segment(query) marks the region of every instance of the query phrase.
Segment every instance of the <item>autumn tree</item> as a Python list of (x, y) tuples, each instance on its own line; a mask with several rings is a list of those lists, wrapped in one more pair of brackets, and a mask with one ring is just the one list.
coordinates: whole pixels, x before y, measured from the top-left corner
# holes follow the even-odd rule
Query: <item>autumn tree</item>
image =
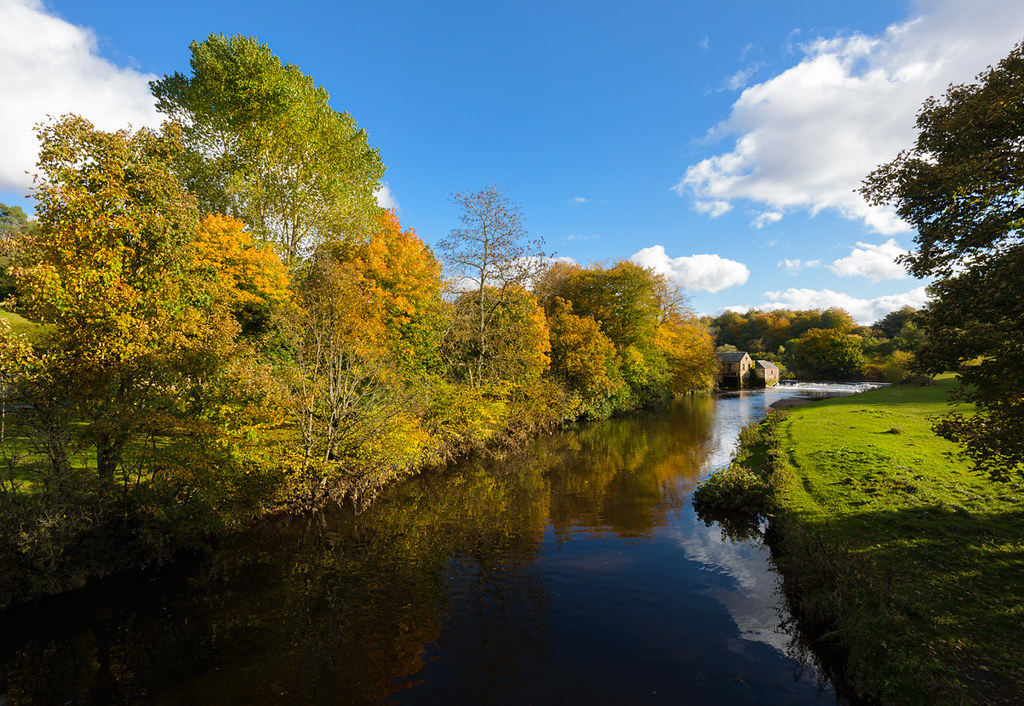
[(665, 285), (662, 278), (646, 268), (629, 261), (619, 261), (609, 268), (595, 265), (572, 272), (558, 293), (563, 299), (572, 302), (576, 315), (591, 317), (600, 324), (602, 330), (621, 350), (630, 346), (642, 349), (652, 345), (655, 333), (667, 309), (663, 309)]
[(655, 343), (667, 360), (670, 373), (669, 379), (672, 392), (676, 394), (710, 390), (716, 386), (719, 363), (715, 350), (714, 340), (707, 328), (690, 312), (684, 309), (669, 314), (658, 328)]
[(201, 219), (192, 244), (193, 266), (209, 280), (208, 292), (229, 308), (245, 334), (256, 335), (269, 330), (273, 313), (291, 301), (288, 272), (273, 249), (256, 241), (243, 223), (235, 218), (218, 214), (209, 214)]
[(917, 249), (902, 258), (912, 275), (935, 279), (929, 290), (932, 300), (921, 320), (927, 340), (916, 353), (918, 364), (932, 373), (959, 367), (963, 362), (980, 357), (980, 363), (962, 370), (958, 399), (976, 404), (979, 411), (971, 416), (949, 414), (936, 427), (946, 437), (962, 442), (977, 466), (997, 477), (1024, 472), (1024, 353), (1020, 333), (1024, 328), (1024, 245), (1022, 230), (1024, 217), (1024, 46), (1021, 42), (1000, 62), (979, 75), (975, 83), (950, 86), (943, 96), (926, 100), (917, 118), (918, 135), (914, 145), (868, 175), (860, 191), (871, 204), (893, 204), (899, 216), (916, 229)]
[(403, 367), (420, 372), (434, 371), (440, 364), (439, 350), (442, 320), (440, 264), (431, 250), (410, 227), (403, 230), (396, 214), (392, 211), (381, 214), (377, 225), (366, 237), (339, 244), (332, 249), (340, 262), (350, 262), (360, 273), (381, 305), (385, 335), (394, 354)]
[(36, 317), (53, 325), (55, 384), (64, 384), (66, 395), (79, 397), (88, 422), (87, 433), (95, 447), (99, 477), (110, 482), (127, 443), (157, 415), (177, 361), (206, 323), (198, 301), (200, 292), (183, 257), (197, 224), (194, 202), (174, 177), (169, 166), (180, 150), (176, 131), (101, 132), (81, 117), (68, 116), (40, 129), (40, 176), (36, 189), (40, 230), (32, 251), (34, 261), (17, 270), (26, 305)]
[(614, 411), (613, 400), (621, 391), (624, 385), (621, 372), (621, 364), (612, 341), (602, 332), (598, 323), (593, 318), (574, 315), (571, 302), (556, 298), (552, 304), (549, 318), (551, 347), (551, 373), (579, 399), (579, 412), (582, 416), (599, 419), (608, 417)]
[(463, 292), (451, 305), (452, 326), (444, 342), (445, 356), (454, 375), (474, 387), (505, 383), (518, 384), (537, 380), (550, 365), (550, 335), (547, 319), (535, 296), (520, 285), (511, 284), (500, 291), (490, 287), (484, 290), (483, 305), (488, 308), (485, 335), (481, 337), (478, 329), (480, 301), (479, 292)]
[(412, 398), (387, 357), (388, 345), (383, 302), (376, 297), (370, 284), (352, 263), (340, 263), (323, 251), (297, 273), (298, 310), (281, 319), (280, 326), (292, 352), (281, 378), (288, 396), (287, 407), (300, 436), (297, 455), (292, 460), (291, 473), (296, 492), (305, 508), (316, 509), (329, 501), (340, 502), (348, 497), (357, 503), (371, 496), (387, 482), (418, 467), (429, 452), (429, 436), (420, 423)]
[(460, 220), (464, 227), (454, 229), (437, 244), (444, 263), (456, 287), (473, 293), (474, 306), (456, 307), (454, 311), (461, 316), (473, 316), (472, 320), (461, 320), (456, 324), (465, 331), (471, 331), (475, 342), (474, 358), (465, 370), (471, 386), (480, 386), (492, 347), (490, 339), (495, 319), (500, 313), (510, 291), (517, 291), (528, 286), (540, 271), (543, 261), (543, 239), (530, 239), (523, 225), (519, 207), (510, 201), (502, 190), (493, 184), (478, 192), (462, 192), (453, 194), (451, 201), (461, 209)]
[(202, 211), (232, 215), (250, 225), (257, 236), (277, 244), (287, 263), (310, 252), (318, 243), (333, 239), (348, 239), (373, 228), (380, 212), (373, 195), (385, 170), (377, 151), (368, 146), (366, 135), (347, 112), (334, 111), (327, 92), (292, 64), (283, 62), (254, 37), (211, 35), (200, 43), (191, 43), (191, 76), (176, 73), (150, 83), (160, 111), (181, 125), (185, 149), (177, 163), (186, 187), (197, 196)]

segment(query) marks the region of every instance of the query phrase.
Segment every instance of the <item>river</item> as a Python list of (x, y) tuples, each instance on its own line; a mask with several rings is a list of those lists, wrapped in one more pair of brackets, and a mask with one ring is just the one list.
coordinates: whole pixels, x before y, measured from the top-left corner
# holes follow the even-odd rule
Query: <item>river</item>
[(4, 615), (0, 630), (0, 693), (14, 704), (732, 704), (839, 704), (833, 687), (795, 650), (768, 550), (757, 540), (734, 541), (695, 516), (690, 495), (701, 478), (729, 461), (740, 426), (763, 416), (769, 404), (785, 397), (851, 393), (860, 387), (797, 385), (682, 399), (663, 410), (587, 425), (536, 440), (520, 457), (425, 474), (388, 489), (370, 509), (358, 515), (340, 510), (316, 521), (281, 517), (223, 541), (212, 555), (158, 574), (127, 578)]

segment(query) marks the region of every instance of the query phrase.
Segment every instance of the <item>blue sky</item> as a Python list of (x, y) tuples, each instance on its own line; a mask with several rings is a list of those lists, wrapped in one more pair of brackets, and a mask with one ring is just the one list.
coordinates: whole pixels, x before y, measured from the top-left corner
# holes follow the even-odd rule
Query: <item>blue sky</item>
[(381, 197), (396, 205), (402, 222), (433, 244), (459, 224), (449, 194), (497, 183), (522, 209), (528, 231), (545, 239), (549, 251), (584, 264), (630, 258), (664, 272), (687, 291), (697, 312), (715, 314), (727, 307), (844, 307), (865, 324), (904, 304), (923, 304), (923, 282), (909, 278), (892, 259), (913, 242), (913, 233), (884, 210), (868, 209), (854, 191), (868, 171), (912, 142), (914, 117), (922, 101), (952, 83), (970, 80), (1024, 39), (1024, 4), (1017, 0), (952, 0), (821, 2), (518, 1), (266, 2), (0, 0), (0, 200), (26, 206), (35, 149), (32, 124), (63, 112), (80, 113), (105, 129), (158, 124), (146, 81), (176, 71), (188, 72), (189, 43), (213, 33), (254, 35), (328, 89), (335, 109), (351, 112), (388, 168)]

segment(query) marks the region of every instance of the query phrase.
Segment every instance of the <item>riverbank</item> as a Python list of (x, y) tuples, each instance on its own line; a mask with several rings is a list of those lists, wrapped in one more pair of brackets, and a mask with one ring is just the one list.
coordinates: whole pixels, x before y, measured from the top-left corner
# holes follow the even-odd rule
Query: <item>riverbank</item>
[(774, 469), (759, 468), (759, 476), (773, 481), (769, 538), (791, 607), (820, 648), (842, 657), (837, 678), (865, 698), (883, 703), (1012, 703), (1024, 698), (1024, 543), (1020, 534), (1024, 512), (1020, 479), (1000, 484), (972, 472), (969, 465), (955, 455), (956, 447), (932, 434), (929, 419), (948, 410), (946, 399), (955, 382), (949, 375), (930, 387), (895, 386), (794, 408), (760, 437), (761, 452), (744, 453), (753, 463), (774, 464)]

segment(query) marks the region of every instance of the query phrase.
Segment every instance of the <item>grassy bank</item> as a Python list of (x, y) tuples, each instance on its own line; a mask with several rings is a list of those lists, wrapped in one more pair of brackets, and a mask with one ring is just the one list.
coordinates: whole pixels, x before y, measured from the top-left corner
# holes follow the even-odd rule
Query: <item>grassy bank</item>
[(948, 376), (932, 387), (897, 386), (796, 408), (774, 424), (766, 425), (746, 464), (759, 464), (754, 476), (770, 481), (773, 547), (791, 606), (820, 646), (842, 656), (839, 678), (868, 699), (885, 703), (1019, 703), (1024, 697), (1024, 510), (1021, 479), (999, 484), (973, 473), (951, 444), (931, 434), (929, 418), (947, 411), (947, 396), (955, 382)]

